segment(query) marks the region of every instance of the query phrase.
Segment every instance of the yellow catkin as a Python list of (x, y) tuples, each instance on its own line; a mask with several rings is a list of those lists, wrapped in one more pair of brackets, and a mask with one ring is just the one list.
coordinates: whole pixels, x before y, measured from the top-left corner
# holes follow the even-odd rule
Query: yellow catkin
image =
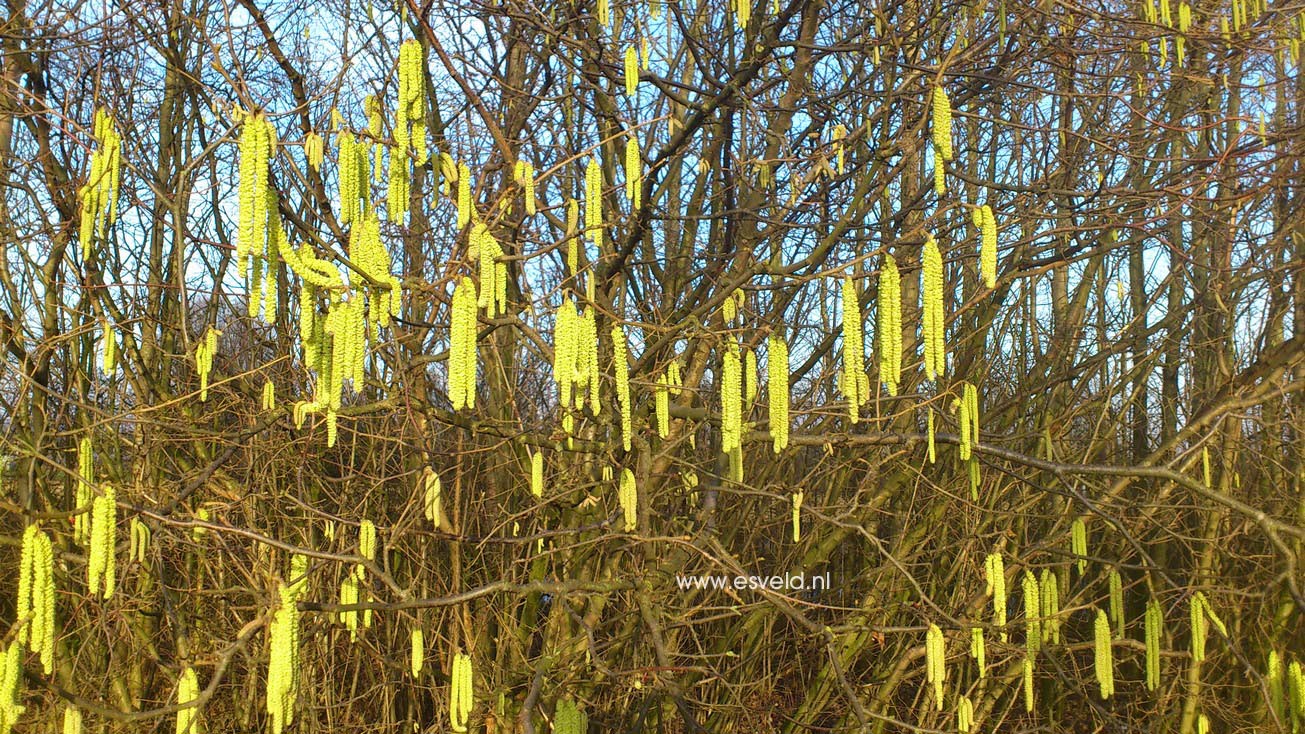
[(744, 376), (744, 412), (747, 413), (756, 399), (758, 388), (757, 359), (755, 350), (746, 349), (743, 356)]
[(778, 328), (768, 339), (767, 362), (768, 377), (769, 421), (773, 452), (780, 453), (788, 446), (790, 422), (790, 373), (788, 347), (782, 334)]
[[(195, 702), (199, 694), (199, 686), (197, 676), (193, 668), (188, 665), (183, 668), (177, 684), (177, 705), (182, 706)], [(203, 728), (199, 716), (198, 705), (193, 705), (177, 711), (176, 726), (176, 734), (202, 734)]]
[(452, 301), (452, 318), (450, 332), (450, 347), (448, 361), (448, 391), (454, 410), (470, 409), (475, 407), (477, 358), (477, 295), (475, 283), (468, 277), (464, 276), (455, 288)]
[(839, 175), (845, 174), (845, 149), (844, 140), (847, 134), (847, 130), (846, 126), (839, 124), (834, 127), (832, 133), (832, 138), (836, 161), (836, 170)]
[(737, 345), (731, 338), (727, 343), (722, 362), (721, 379), (721, 419), (722, 453), (728, 454), (742, 445), (742, 410), (741, 397), (742, 383), (741, 368)]
[(1203, 484), (1208, 488), (1212, 487), (1211, 476), (1211, 469), (1210, 456), (1208, 447), (1202, 449), (1202, 474)]
[(273, 410), (275, 407), (275, 385), (270, 379), (266, 380), (262, 388), (261, 399), (261, 408), (265, 411)]
[(880, 377), (890, 396), (895, 396), (901, 381), (901, 339), (902, 335), (900, 274), (894, 258), (891, 254), (885, 253), (879, 275), (878, 292), (877, 334), (879, 341), (879, 363)]
[(642, 161), (638, 141), (633, 132), (627, 138), (625, 152), (625, 186), (627, 199), (631, 202), (632, 210), (638, 210), (641, 206), (642, 182)]
[(99, 323), (101, 332), (101, 347), (102, 371), (107, 374), (115, 372), (117, 361), (117, 344), (114, 325), (108, 319), (101, 319)]
[(93, 597), (101, 592), (104, 599), (110, 599), (115, 588), (116, 570), (115, 556), (116, 536), (116, 492), (111, 485), (103, 485), (103, 494), (93, 499), (90, 544), (90, 556), (87, 564), (89, 592)]
[(315, 132), (310, 131), (305, 137), (303, 147), (306, 161), (310, 169), (319, 172), (324, 161), (325, 143), (321, 135)]
[(422, 494), (424, 516), (437, 528), (442, 524), (441, 505), (442, 483), (439, 476), (430, 466), (425, 467), (419, 480), (419, 487)]
[(25, 708), (21, 703), (21, 689), (23, 681), (22, 658), (23, 660), (22, 646), (19, 640), (15, 639), (10, 642), (5, 654), (3, 671), (0, 675), (0, 731), (10, 732)]
[(132, 517), (129, 524), (130, 532), (130, 550), (129, 561), (147, 566), (149, 561), (149, 547), (151, 536), (151, 532), (148, 526), (137, 517)]
[[(598, 360), (598, 336), (596, 306), (590, 305), (585, 308), (579, 320), (576, 382), (577, 386), (588, 385), (588, 403), (591, 414), (598, 417), (601, 413), (600, 394), (599, 390), (601, 377)], [(577, 409), (581, 408), (579, 391), (575, 391), (575, 404)]]
[(990, 289), (995, 287), (997, 272), (997, 228), (993, 211), (990, 205), (984, 204), (980, 209), (982, 221), (980, 225), (981, 231), (981, 244), (980, 263), (981, 275), (986, 287)]
[(953, 159), (952, 136), (952, 110), (949, 98), (943, 85), (935, 85), (932, 101), (932, 123), (931, 127), (932, 139), (936, 155), (940, 156), (945, 162)]
[(936, 463), (936, 453), (935, 430), (934, 412), (931, 406), (927, 410), (926, 426), (927, 430), (927, 457), (930, 464)]
[(414, 679), (419, 677), (424, 666), (424, 650), (425, 646), (423, 629), (419, 626), (414, 626), (411, 631), (410, 636), (410, 671)]
[(1055, 574), (1049, 569), (1043, 569), (1039, 582), (1040, 598), (1040, 611), (1042, 616), (1041, 629), (1041, 639), (1043, 643), (1060, 644), (1059, 593), (1059, 585)]
[(94, 494), (92, 489), (95, 481), (92, 442), (90, 436), (82, 436), (78, 442), (77, 460), (78, 464), (75, 500), (75, 508), (77, 512), (74, 519), (74, 539), (77, 544), (85, 547), (89, 541), (90, 533), (90, 517), (89, 510)]
[(475, 222), (472, 227), (469, 237), (471, 256), (479, 261), (479, 276), (480, 280), (478, 306), (485, 309), (487, 318), (493, 318), (507, 310), (507, 266), (503, 260), (504, 252), (500, 243), (490, 232), (487, 226), (481, 222)]
[(617, 397), (617, 403), (620, 415), (623, 450), (630, 452), (632, 443), (632, 408), (630, 394), (629, 371), (626, 340), (624, 329), (617, 323), (611, 330), (611, 338), (613, 346), (613, 360)]
[(1030, 660), (1035, 659), (1037, 654), (1040, 650), (1042, 638), (1042, 629), (1041, 594), (1038, 581), (1031, 571), (1026, 570), (1022, 580), (1022, 590), (1025, 607), (1026, 627), (1026, 655)]
[(957, 709), (957, 729), (964, 734), (968, 734), (971, 730), (973, 726), (973, 706), (970, 700), (966, 696), (961, 696), (958, 702)]
[(461, 653), (456, 653), (452, 664), (451, 681), (449, 691), (449, 702), (450, 722), (454, 731), (459, 733), (466, 732), (468, 721), (473, 705), (473, 696), (474, 692), (472, 663), (469, 655)]
[(657, 433), (659, 437), (664, 439), (669, 436), (670, 428), (670, 392), (667, 380), (667, 375), (664, 373), (658, 376), (654, 389), (655, 414)]
[(637, 505), (638, 501), (636, 484), (634, 475), (629, 468), (623, 468), (620, 479), (618, 499), (623, 512), (623, 532), (631, 532), (636, 529), (638, 521), (638, 512)]
[(83, 730), (83, 717), (81, 711), (72, 704), (67, 704), (64, 709), (62, 723), (62, 734), (82, 734)]
[(93, 122), (93, 136), (99, 145), (91, 155), (90, 166), (86, 182), (77, 192), (80, 200), (79, 237), (83, 262), (89, 259), (93, 250), (93, 240), (97, 237), (104, 239), (107, 235), (107, 231), (116, 218), (122, 166), (121, 139), (114, 120), (104, 108), (96, 109)]
[(293, 723), (295, 706), (299, 687), (300, 663), (299, 643), (300, 637), (297, 587), (280, 584), (278, 588), (279, 604), (273, 615), (269, 633), (270, 643), (266, 696), (266, 705), (273, 734), (279, 734)]
[(800, 488), (792, 493), (791, 500), (792, 526), (792, 536), (793, 542), (800, 542), (801, 538), (801, 508), (804, 497), (804, 493)]
[(259, 284), (264, 277), (263, 271), (272, 259), (267, 247), (269, 238), (269, 212), (267, 191), (269, 187), (269, 162), (277, 144), (275, 129), (261, 111), (244, 118), (239, 145), (239, 212), (236, 254), (237, 269), (247, 280), (250, 301), (249, 310), (251, 317), (257, 316)]
[(456, 225), (459, 230), (463, 229), (472, 219), (472, 207), (471, 176), (469, 167), (464, 163), (458, 163), (457, 168), (458, 173), (457, 180), (457, 214)]
[(937, 710), (943, 710), (944, 685), (946, 676), (945, 663), (945, 643), (942, 631), (936, 624), (930, 624), (926, 638), (926, 681), (932, 686)]
[(1160, 647), (1163, 634), (1163, 612), (1158, 601), (1151, 599), (1147, 605), (1145, 615), (1146, 676), (1146, 685), (1148, 691), (1154, 691), (1159, 687), (1161, 668)]
[(602, 174), (597, 157), (592, 157), (586, 167), (584, 212), (586, 236), (596, 245), (602, 247), (602, 232), (603, 223), (602, 200)]
[(1289, 697), (1291, 706), (1298, 722), (1305, 723), (1305, 672), (1302, 668), (1302, 661), (1295, 660), (1289, 665), (1287, 676), (1289, 688)]
[(1006, 607), (1006, 593), (1004, 563), (1002, 555), (997, 551), (987, 556), (985, 562), (985, 576), (987, 587), (987, 593), (993, 597), (994, 624), (1000, 631), (1000, 637), (1003, 642), (1007, 641), (1008, 636), (1005, 627), (1007, 618)]
[(847, 399), (850, 420), (854, 425), (859, 419), (859, 408), (868, 396), (860, 392), (864, 382), (864, 354), (863, 331), (859, 299), (853, 279), (849, 276), (843, 279), (841, 292), (843, 320), (842, 330), (843, 340), (843, 367), (840, 379), (840, 390)]
[(1087, 568), (1087, 532), (1084, 517), (1080, 516), (1075, 518), (1071, 526), (1071, 554), (1077, 558), (1076, 564), (1079, 575), (1085, 575)]
[(579, 202), (572, 198), (568, 198), (566, 204), (566, 225), (565, 235), (567, 239), (567, 256), (568, 272), (571, 277), (578, 277), (580, 270), (580, 252), (583, 247), (583, 243), (578, 235), (579, 231)]
[(1204, 596), (1200, 591), (1191, 597), (1189, 605), (1191, 654), (1194, 662), (1199, 663), (1204, 660), (1208, 625), (1208, 621), (1203, 612), (1203, 604)]
[(740, 29), (746, 29), (750, 21), (751, 15), (751, 0), (733, 0), (732, 4), (734, 5), (736, 23)]
[(413, 148), (418, 152), (418, 164), (425, 164), (425, 133), (424, 78), (425, 66), (424, 53), (420, 43), (414, 38), (401, 43), (398, 61), (398, 106), (395, 123), (394, 136), (399, 148), (400, 156), (406, 158), (408, 151)]
[(532, 496), (539, 498), (543, 498), (544, 488), (544, 459), (542, 450), (537, 450), (530, 453), (531, 466), (530, 487)]
[(982, 628), (973, 626), (970, 630), (971, 636), (971, 641), (970, 652), (975, 661), (978, 672), (979, 678), (982, 679), (986, 676), (986, 646)]
[(363, 519), (360, 524), (359, 535), (359, 555), (369, 560), (375, 560), (376, 548), (376, 528), (373, 522), (368, 519)]
[(639, 68), (638, 64), (637, 51), (634, 45), (631, 45), (626, 48), (624, 59), (624, 72), (625, 92), (627, 96), (632, 98), (637, 95), (639, 79)]
[(936, 380), (945, 373), (946, 357), (944, 331), (945, 327), (942, 262), (938, 246), (932, 235), (927, 235), (922, 257), (921, 281), (924, 358), (926, 372), (930, 380)]
[(611, 24), (610, 4), (610, 0), (597, 0), (597, 17), (599, 25), (604, 28), (610, 28)]
[(1109, 699), (1114, 690), (1113, 667), (1113, 660), (1110, 623), (1105, 612), (1097, 608), (1094, 627), (1094, 668), (1102, 699)]
[(196, 371), (200, 379), (200, 402), (207, 401), (210, 372), (211, 373), (219, 336), (221, 332), (209, 326), (204, 335), (198, 342), (195, 349)]
[(411, 197), (410, 174), (410, 163), (407, 153), (396, 147), (390, 147), (389, 152), (389, 179), (387, 193), (387, 210), (389, 222), (403, 223), (410, 210)]
[(1026, 657), (1022, 662), (1022, 677), (1025, 708), (1026, 712), (1032, 712), (1034, 707), (1034, 672), (1033, 661)]
[(39, 656), (43, 670), (48, 675), (54, 671), (53, 659), (56, 638), (55, 619), (55, 589), (53, 577), (54, 552), (50, 537), (35, 525), (29, 525), (25, 530), (23, 537), (15, 618), (19, 625), (17, 641), (27, 645), (28, 649)]
[(522, 186), (525, 207), (527, 215), (534, 215), (537, 211), (537, 206), (535, 172), (533, 165), (528, 161), (518, 160), (514, 169), (514, 181)]
[(1108, 575), (1109, 603), (1109, 615), (1114, 624), (1116, 631), (1116, 639), (1123, 639), (1125, 635), (1125, 625), (1122, 586), (1122, 579), (1117, 569), (1111, 569)]

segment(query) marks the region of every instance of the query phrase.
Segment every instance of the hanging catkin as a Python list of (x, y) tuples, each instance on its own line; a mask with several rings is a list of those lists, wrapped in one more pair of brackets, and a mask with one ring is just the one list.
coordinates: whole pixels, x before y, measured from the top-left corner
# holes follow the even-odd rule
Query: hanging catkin
[(638, 499), (634, 473), (628, 468), (623, 468), (620, 479), (618, 499), (623, 512), (623, 532), (631, 532), (636, 529), (638, 521), (638, 510), (637, 505)]
[(1071, 526), (1071, 554), (1077, 558), (1076, 564), (1079, 575), (1085, 575), (1087, 568), (1087, 533), (1084, 518), (1080, 516), (1075, 518)]
[(669, 387), (667, 381), (667, 375), (663, 373), (657, 377), (654, 389), (655, 417), (658, 437), (665, 439), (669, 436), (670, 414)]
[(1158, 601), (1151, 599), (1147, 605), (1145, 615), (1146, 676), (1146, 686), (1148, 691), (1154, 691), (1159, 687), (1161, 669), (1160, 648), (1163, 632), (1163, 613)]
[(100, 146), (91, 154), (89, 171), (86, 182), (78, 191), (80, 201), (79, 238), (83, 263), (91, 256), (94, 237), (105, 238), (109, 227), (116, 218), (122, 161), (120, 137), (113, 119), (105, 109), (99, 107), (94, 114), (93, 127), (93, 137)]
[[(195, 702), (199, 694), (199, 686), (196, 674), (193, 668), (188, 665), (183, 668), (177, 684), (177, 705), (182, 706)], [(176, 719), (176, 734), (202, 734), (203, 728), (199, 716), (198, 706), (194, 705), (178, 711)]]
[(985, 678), (986, 660), (986, 646), (982, 628), (978, 627), (972, 627), (970, 631), (971, 633), (971, 656), (974, 658), (980, 679)]
[(629, 370), (626, 339), (623, 329), (620, 324), (614, 324), (610, 332), (613, 346), (613, 361), (617, 395), (617, 403), (620, 415), (623, 450), (630, 452), (632, 443), (632, 406), (630, 400)]
[(971, 730), (973, 726), (973, 707), (971, 701), (966, 696), (961, 696), (958, 701), (957, 708), (957, 729), (963, 734), (968, 734)]
[(26, 527), (23, 537), (15, 617), (19, 625), (17, 641), (25, 644), (32, 653), (38, 654), (44, 671), (48, 675), (53, 672), (53, 658), (55, 646), (55, 588), (53, 578), (53, 547), (49, 537), (34, 524)]
[(789, 443), (789, 410), (790, 396), (788, 347), (782, 333), (782, 325), (768, 337), (767, 348), (768, 393), (769, 405), (769, 423), (773, 452), (780, 453)]
[(1110, 623), (1105, 612), (1098, 608), (1096, 612), (1094, 631), (1094, 668), (1102, 699), (1109, 699), (1114, 690), (1113, 667), (1113, 660)]
[(487, 318), (493, 318), (507, 310), (507, 265), (502, 260), (504, 253), (501, 245), (483, 222), (477, 221), (472, 226), (469, 236), (470, 254), (473, 259), (478, 259), (480, 284), (479, 289), (478, 306), (485, 309)]
[(461, 653), (456, 653), (452, 664), (451, 681), (449, 692), (449, 708), (450, 722), (454, 731), (462, 733), (467, 731), (467, 725), (473, 704), (473, 676), (472, 663), (469, 655)]
[(295, 705), (299, 687), (299, 676), (301, 668), (299, 647), (300, 635), (296, 588), (282, 583), (278, 587), (279, 604), (273, 615), (269, 633), (270, 647), (267, 678), (266, 705), (273, 734), (279, 734), (293, 723)]
[(626, 48), (624, 59), (624, 72), (625, 92), (628, 97), (634, 98), (637, 94), (639, 79), (639, 68), (636, 48), (633, 44)]
[(466, 164), (459, 162), (457, 166), (457, 214), (456, 225), (459, 230), (464, 229), (472, 219), (473, 212), (470, 169)]
[(864, 372), (864, 353), (863, 330), (859, 299), (853, 278), (847, 275), (842, 281), (841, 297), (843, 318), (842, 325), (843, 366), (840, 378), (840, 390), (847, 399), (850, 420), (854, 425), (859, 419), (859, 407), (869, 397), (861, 390), (867, 381)]
[(994, 624), (1000, 631), (1000, 637), (1003, 642), (1007, 642), (1007, 634), (1005, 627), (1007, 618), (1006, 605), (1006, 590), (1004, 572), (1004, 561), (1000, 552), (995, 552), (988, 555), (985, 560), (985, 576), (987, 587), (987, 593), (993, 597)]
[(1121, 640), (1125, 638), (1125, 625), (1122, 586), (1122, 579), (1117, 569), (1111, 569), (1108, 575), (1109, 601), (1109, 615), (1114, 624), (1116, 630), (1115, 637)]
[(424, 666), (424, 649), (425, 647), (423, 630), (420, 626), (414, 625), (410, 633), (410, 671), (414, 679), (419, 678), (421, 672)]
[(990, 289), (995, 287), (997, 268), (997, 228), (993, 211), (990, 205), (984, 204), (979, 210), (982, 221), (980, 225), (982, 236), (980, 259), (980, 268), (982, 278), (986, 287)]
[(207, 401), (209, 378), (212, 368), (220, 331), (208, 327), (202, 339), (198, 341), (195, 352), (196, 370), (201, 382), (200, 396), (201, 402)]
[(116, 490), (110, 485), (103, 485), (103, 493), (93, 499), (90, 542), (90, 555), (87, 563), (88, 589), (92, 596), (96, 596), (102, 589), (104, 599), (110, 599), (115, 588), (116, 570), (115, 556), (116, 536)]
[(454, 290), (452, 302), (452, 317), (450, 331), (450, 346), (448, 360), (448, 390), (454, 411), (475, 408), (477, 362), (477, 295), (475, 283), (468, 277), (464, 276)]
[(952, 135), (952, 110), (949, 98), (943, 86), (939, 84), (934, 87), (932, 102), (932, 123), (931, 127), (932, 139), (936, 154), (940, 155), (943, 160), (948, 161), (953, 160)]
[(536, 450), (530, 453), (531, 463), (531, 474), (530, 485), (532, 497), (543, 498), (544, 486), (544, 463), (542, 450)]
[(438, 474), (431, 467), (427, 466), (423, 470), (418, 486), (422, 493), (423, 501), (424, 516), (438, 529), (442, 522), (441, 505), (442, 483)]
[(71, 704), (67, 704), (64, 709), (62, 728), (62, 734), (83, 734), (83, 719), (81, 711), (75, 706)]
[(1039, 588), (1041, 593), (1040, 608), (1042, 617), (1041, 630), (1042, 643), (1060, 644), (1059, 595), (1059, 587), (1057, 578), (1050, 568), (1044, 568), (1039, 581)]
[(900, 382), (902, 343), (900, 274), (894, 258), (891, 254), (885, 252), (879, 276), (878, 291), (879, 302), (877, 316), (877, 334), (880, 349), (879, 354), (880, 379), (885, 385), (889, 396), (896, 396)]
[(625, 169), (625, 187), (627, 199), (631, 202), (632, 210), (638, 210), (641, 206), (642, 182), (642, 162), (638, 140), (632, 130), (626, 140), (624, 165)]
[(937, 710), (943, 710), (944, 683), (946, 675), (945, 664), (945, 642), (941, 629), (935, 624), (931, 623), (926, 636), (926, 681), (932, 686)]
[(597, 155), (590, 159), (586, 169), (584, 211), (586, 236), (597, 246), (601, 248), (603, 239), (602, 234), (603, 223), (602, 200), (602, 175)]
[(723, 357), (721, 375), (721, 418), (722, 452), (728, 454), (741, 445), (742, 435), (742, 406), (741, 401), (742, 381), (741, 368), (737, 343), (731, 338), (726, 340), (726, 347)]
[(926, 235), (922, 258), (921, 281), (924, 358), (926, 372), (930, 380), (936, 380), (944, 374), (946, 362), (945, 339), (944, 333), (945, 327), (942, 260), (938, 246), (932, 235)]
[(1022, 582), (1023, 599), (1025, 606), (1026, 628), (1026, 655), (1031, 660), (1035, 658), (1041, 647), (1042, 635), (1042, 628), (1041, 593), (1037, 579), (1031, 571), (1026, 570)]
[(801, 525), (800, 512), (804, 497), (803, 491), (799, 489), (793, 492), (791, 502), (792, 524), (792, 536), (793, 542), (800, 542), (801, 538)]

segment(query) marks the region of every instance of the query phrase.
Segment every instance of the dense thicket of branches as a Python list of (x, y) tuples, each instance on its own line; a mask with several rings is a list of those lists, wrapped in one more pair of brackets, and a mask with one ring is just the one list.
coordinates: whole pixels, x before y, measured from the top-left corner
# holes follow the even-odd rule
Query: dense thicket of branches
[[(476, 731), (546, 731), (559, 698), (573, 698), (601, 731), (954, 731), (959, 697), (969, 697), (979, 730), (1154, 730), (1293, 731), (1289, 707), (1275, 707), (1268, 653), (1299, 661), (1305, 648), (1301, 561), (1305, 540), (1302, 150), (1301, 3), (1194, 3), (1188, 30), (1179, 32), (1180, 3), (758, 0), (743, 30), (726, 0), (612, 1), (609, 27), (588, 0), (372, 3), (241, 0), (10, 3), (0, 24), (0, 404), (4, 569), (16, 569), (24, 526), (36, 522), (55, 540), (58, 636), (54, 674), (26, 664), (21, 730), (55, 727), (68, 701), (111, 731), (170, 730), (182, 667), (198, 672), (202, 722), (214, 732), (263, 729), (268, 625), (293, 552), (311, 558), (302, 609), (302, 683), (294, 726), (305, 731), (433, 731), (448, 727), (448, 674), (455, 651), (472, 655)], [(369, 344), (365, 384), (347, 391), (333, 448), (319, 413), (296, 430), (291, 407), (315, 393), (298, 334), (299, 278), (283, 268), (272, 322), (247, 318), (247, 285), (235, 267), (239, 110), (266, 110), (281, 139), (270, 170), (290, 244), (310, 248), (356, 286), (336, 199), (335, 116), (369, 141), (363, 97), (378, 94), (387, 112), (378, 143), (391, 140), (399, 42), (415, 37), (426, 51), (429, 147), (469, 166), (476, 210), (505, 248), (509, 311), (481, 320), (477, 407), (453, 412), (445, 391), (452, 283), (477, 271), (436, 164), (413, 169), (410, 218), (384, 217), (381, 232), (403, 286), (400, 317)], [(776, 331), (790, 343), (792, 445), (774, 454), (765, 395), (748, 408), (741, 483), (720, 449), (720, 364), (729, 339), (759, 352)], [(551, 373), (553, 312), (568, 292), (597, 309), (603, 414), (578, 413), (568, 441)], [(95, 493), (114, 485), (119, 505), (119, 591), (107, 602), (87, 593), (85, 550), (73, 541), (78, 441), (92, 439)], [(83, 258), (78, 223), (97, 107), (116, 118), (125, 162), (118, 220)], [(920, 368), (920, 255), (927, 233), (943, 248), (949, 365), (935, 382)], [(853, 276), (865, 320), (870, 395), (853, 424), (840, 385), (842, 275)], [(1025, 571), (1057, 578), (1064, 630), (1036, 656), (1033, 711), (1025, 711)], [(903, 384), (891, 397), (880, 382), (877, 275), (889, 255), (902, 270)], [(568, 270), (567, 199), (584, 200), (584, 166), (596, 155), (603, 165), (605, 237)], [(354, 643), (336, 619), (340, 585), (357, 562), (359, 523), (378, 526), (381, 550), (362, 588), (373, 622)], [(1102, 701), (1093, 674), (1093, 619), (1109, 602), (1110, 572), (1121, 576), (1125, 637), (1114, 642), (1116, 695)], [(781, 574), (831, 574), (831, 591), (681, 590), (675, 574)], [(946, 194), (934, 193), (930, 108), (934, 87), (946, 88), (956, 115)], [(609, 335), (615, 323), (627, 332), (635, 436), (622, 447)], [(1165, 613), (1161, 678), (1155, 692), (1144, 686), (1143, 609), (1154, 599)], [(978, 386), (982, 428), (972, 463), (959, 460), (956, 406), (964, 382)], [(995, 289), (980, 280), (976, 204), (994, 208), (1001, 256)], [(653, 387), (677, 359), (685, 376), (666, 439), (655, 432)], [(941, 711), (925, 678), (925, 637), (931, 623), (944, 631), (948, 663)], [(1007, 636), (994, 626), (983, 558), (1002, 552), (1009, 591)], [(1189, 606), (1199, 590), (1220, 619), (1203, 662), (1191, 656)], [(200, 400), (194, 351), (208, 326), (222, 330), (206, 402)], [(623, 163), (630, 130), (643, 155), (642, 208), (630, 208)], [(638, 484), (638, 527), (624, 533), (616, 479), (628, 468)], [(427, 521), (419, 481), (426, 466), (442, 477), (444, 523)], [(519, 158), (538, 170), (539, 213), (528, 216), (513, 170)], [(146, 562), (128, 562), (127, 524), (134, 516), (153, 530)], [(650, 57), (635, 97), (625, 95), (624, 58), (631, 44)], [(408, 671), (409, 631), (422, 627), (431, 660), (419, 677)], [(101, 320), (114, 324), (121, 365), (100, 370)], [(302, 144), (311, 131), (327, 140), (322, 171), (308, 167)], [(1089, 531), (1084, 572), (1069, 543), (1076, 517)], [(969, 655), (971, 627), (985, 630), (986, 677)], [(545, 456), (544, 497), (530, 494), (531, 453)], [(800, 488), (803, 537), (792, 541), (790, 495)], [(927, 462), (928, 411), (938, 423), (937, 463)], [(740, 318), (726, 323), (721, 307), (740, 288)], [(380, 172), (370, 197), (384, 211), (388, 178)], [(276, 409), (259, 409), (264, 381), (276, 385)], [(4, 594), (0, 618), (14, 622), (13, 594)]]

